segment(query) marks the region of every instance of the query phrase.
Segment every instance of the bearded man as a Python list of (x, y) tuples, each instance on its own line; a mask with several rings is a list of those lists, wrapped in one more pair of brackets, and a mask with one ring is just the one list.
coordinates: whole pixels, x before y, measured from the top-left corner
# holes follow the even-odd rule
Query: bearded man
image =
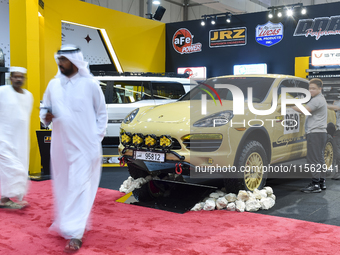
[(65, 45), (54, 55), (59, 68), (57, 75), (49, 83), (43, 98), (43, 106), (40, 113), (45, 125), (53, 121), (51, 141), (51, 167), (55, 204), (55, 219), (50, 229), (56, 231), (67, 240), (65, 251), (76, 251), (80, 249), (83, 235), (88, 226), (88, 221), (99, 184), (101, 173), (102, 150), (101, 143), (106, 131), (107, 117), (105, 99), (99, 84), (90, 73), (88, 69), (88, 63), (84, 61), (82, 52), (75, 45)]

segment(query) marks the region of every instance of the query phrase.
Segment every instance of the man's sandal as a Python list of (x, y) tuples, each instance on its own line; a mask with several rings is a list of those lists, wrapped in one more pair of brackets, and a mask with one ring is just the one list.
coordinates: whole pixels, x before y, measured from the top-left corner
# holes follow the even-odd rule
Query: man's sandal
[(28, 203), (26, 204), (22, 204), (16, 203), (10, 200), (4, 203), (5, 204), (0, 204), (0, 208), (7, 209), (22, 209), (28, 205)]
[(67, 243), (65, 247), (65, 250), (63, 250), (67, 253), (70, 253), (78, 251), (81, 247), (82, 245), (82, 241), (81, 239), (77, 239), (73, 238), (74, 239), (70, 239)]

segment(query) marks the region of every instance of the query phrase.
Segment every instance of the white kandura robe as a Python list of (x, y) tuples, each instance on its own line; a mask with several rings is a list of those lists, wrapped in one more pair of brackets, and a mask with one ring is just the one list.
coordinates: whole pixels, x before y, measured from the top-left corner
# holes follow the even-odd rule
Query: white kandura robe
[(43, 103), (44, 107), (50, 107), (54, 116), (51, 143), (51, 168), (53, 183), (55, 202), (55, 220), (50, 229), (57, 231), (66, 239), (75, 238), (82, 238), (96, 194), (99, 184), (101, 173), (102, 150), (101, 143), (106, 131), (107, 119), (106, 105), (103, 93), (98, 83), (92, 78), (84, 77), (77, 74), (69, 79), (65, 76), (51, 80), (44, 94)]
[(29, 134), (30, 126), (30, 118), (32, 110), (33, 100), (32, 94), (23, 88), (23, 94), (15, 91), (12, 85), (0, 86), (0, 195), (3, 197), (8, 197), (10, 198), (17, 197), (20, 201), (27, 192), (28, 182), (28, 172), (29, 162), (30, 142)]

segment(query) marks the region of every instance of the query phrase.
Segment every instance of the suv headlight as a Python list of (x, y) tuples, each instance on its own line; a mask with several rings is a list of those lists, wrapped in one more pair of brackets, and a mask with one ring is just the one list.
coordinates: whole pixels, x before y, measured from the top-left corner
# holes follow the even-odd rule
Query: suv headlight
[(123, 121), (125, 124), (128, 124), (132, 122), (136, 116), (139, 110), (139, 108), (138, 108), (134, 110), (125, 117)]
[(228, 110), (229, 111), (224, 111), (213, 114), (201, 119), (197, 121), (192, 125), (195, 127), (215, 127), (222, 126), (228, 123), (233, 117), (234, 116), (232, 111)]

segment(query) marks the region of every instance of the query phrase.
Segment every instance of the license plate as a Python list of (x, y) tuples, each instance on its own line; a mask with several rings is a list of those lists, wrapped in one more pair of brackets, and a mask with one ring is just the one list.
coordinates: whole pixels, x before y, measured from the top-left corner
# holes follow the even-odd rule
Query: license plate
[(134, 159), (150, 161), (159, 162), (164, 162), (165, 160), (165, 153), (150, 152), (146, 151), (135, 151), (134, 155)]

